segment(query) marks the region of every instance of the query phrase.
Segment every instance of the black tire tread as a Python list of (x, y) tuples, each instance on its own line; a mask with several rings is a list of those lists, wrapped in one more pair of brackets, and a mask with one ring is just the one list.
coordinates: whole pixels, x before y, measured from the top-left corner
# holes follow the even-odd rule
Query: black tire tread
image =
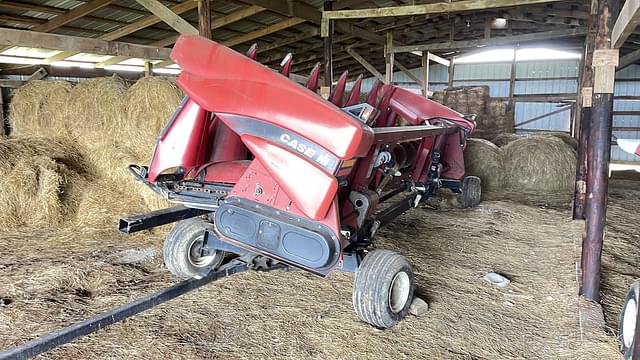
[[(193, 238), (198, 236), (204, 230), (213, 226), (202, 218), (192, 218), (176, 223), (172, 230), (168, 233), (165, 239), (163, 249), (163, 256), (165, 265), (170, 272), (175, 275), (182, 278), (189, 278), (198, 277), (204, 275), (203, 270), (205, 269), (194, 267), (187, 259), (188, 248)], [(224, 252), (218, 252), (212, 264), (214, 268), (221, 263), (224, 257)]]
[[(355, 312), (361, 320), (379, 328), (389, 328), (393, 326), (407, 314), (413, 295), (414, 290), (413, 281), (413, 273), (410, 265), (407, 259), (403, 256), (395, 252), (387, 250), (374, 250), (366, 256), (357, 271), (355, 276), (353, 288), (353, 304)], [(388, 306), (388, 287), (394, 275), (406, 268), (409, 274), (411, 286), (407, 303), (404, 309), (396, 314), (392, 313)]]
[(474, 176), (468, 176), (464, 178), (462, 186), (462, 208), (475, 208), (480, 204), (482, 192), (481, 187), (481, 178)]

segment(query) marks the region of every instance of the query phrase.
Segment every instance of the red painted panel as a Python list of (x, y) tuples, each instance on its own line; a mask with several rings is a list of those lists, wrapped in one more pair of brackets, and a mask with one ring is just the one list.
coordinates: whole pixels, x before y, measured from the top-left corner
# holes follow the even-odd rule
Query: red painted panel
[(243, 135), (242, 140), (261, 163), (267, 171), (273, 177), (304, 215), (314, 220), (319, 220), (325, 217), (336, 195), (338, 186), (336, 178), (310, 163), (301, 157), (287, 150), (270, 143), (260, 138), (249, 135)]
[(342, 159), (364, 156), (373, 141), (373, 132), (369, 127), (352, 118), (330, 103), (319, 97), (313, 92), (264, 66), (222, 45), (197, 36), (181, 36), (174, 47), (171, 58), (184, 69), (177, 82), (187, 94), (208, 111), (232, 114), (259, 119), (286, 128), (312, 140)]
[(209, 122), (209, 113), (200, 107), (193, 100), (188, 99), (184, 104), (179, 112), (165, 130), (159, 139), (149, 168), (148, 180), (152, 182), (156, 180), (157, 176), (164, 171), (170, 168), (177, 167), (182, 167), (187, 172), (193, 168), (203, 164), (211, 129)]
[(205, 170), (204, 181), (210, 183), (226, 183), (233, 184), (237, 183), (240, 178), (252, 162), (248, 160), (242, 160), (240, 161), (235, 161), (221, 162), (213, 164), (207, 164), (201, 167), (197, 172), (198, 174)]

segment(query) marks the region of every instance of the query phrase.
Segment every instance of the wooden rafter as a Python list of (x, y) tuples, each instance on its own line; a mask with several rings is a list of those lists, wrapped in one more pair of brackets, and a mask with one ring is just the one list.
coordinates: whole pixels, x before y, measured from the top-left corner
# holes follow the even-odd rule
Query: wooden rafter
[[(110, 41), (115, 40), (162, 21), (157, 15), (151, 15), (134, 22), (115, 31), (107, 33), (99, 37), (98, 39)], [(173, 6), (169, 9), (176, 14), (180, 14), (193, 9), (197, 7), (197, 3), (192, 1), (187, 1)], [(78, 53), (79, 52), (66, 51), (46, 59), (47, 63), (50, 63), (63, 60)]]
[[(216, 19), (213, 19), (211, 23), (211, 29), (214, 30), (243, 19), (265, 10), (266, 9), (259, 6), (249, 6), (249, 7), (236, 11), (232, 13)], [(150, 44), (150, 46), (163, 47), (173, 44), (177, 39), (179, 35), (175, 35), (170, 37), (156, 41)], [(101, 68), (119, 63), (127, 59), (127, 57), (117, 56), (97, 64), (96, 67)], [(170, 64), (168, 61), (163, 64), (156, 64), (157, 68)]]
[(257, 30), (225, 41), (221, 43), (226, 46), (231, 47), (253, 40), (273, 33), (302, 23), (306, 20), (302, 19), (293, 17), (285, 20), (258, 30)]
[(146, 8), (168, 25), (181, 34), (187, 34), (196, 35), (199, 33), (197, 28), (194, 27), (189, 23), (177, 14), (157, 0), (134, 0)]
[(345, 51), (359, 63), (368, 71), (378, 79), (381, 81), (384, 81), (384, 76), (370, 63), (356, 51), (352, 48), (347, 48)]
[(463, 0), (454, 2), (442, 2), (431, 4), (413, 5), (389, 7), (367, 9), (349, 10), (340, 10), (323, 12), (321, 27), (321, 36), (327, 36), (328, 32), (328, 21), (337, 19), (372, 18), (434, 14), (443, 13), (449, 14), (453, 13), (477, 10), (481, 10), (544, 3), (556, 2), (561, 0)]
[[(285, 16), (291, 16), (303, 19), (316, 25), (320, 25), (322, 20), (322, 12), (310, 5), (296, 1), (290, 2), (279, 0), (243, 0), (243, 2), (249, 3), (263, 7)], [(335, 24), (335, 32), (353, 35), (359, 38), (379, 44), (385, 44), (385, 38), (381, 36), (355, 25), (341, 22)]]
[(633, 32), (640, 23), (640, 0), (626, 0), (621, 10), (611, 33), (611, 40), (612, 46), (618, 48), (622, 46), (627, 39)]
[(495, 38), (475, 40), (459, 41), (455, 41), (444, 43), (427, 44), (421, 45), (397, 46), (392, 50), (397, 53), (419, 51), (433, 51), (456, 50), (487, 46), (504, 45), (531, 41), (544, 40), (569, 37), (582, 36), (586, 34), (586, 29), (582, 28), (562, 30), (555, 30), (518, 35)]
[(108, 6), (113, 0), (92, 0), (69, 11), (59, 15), (47, 22), (30, 29), (31, 31), (45, 32), (49, 32), (71, 22), (102, 8)]

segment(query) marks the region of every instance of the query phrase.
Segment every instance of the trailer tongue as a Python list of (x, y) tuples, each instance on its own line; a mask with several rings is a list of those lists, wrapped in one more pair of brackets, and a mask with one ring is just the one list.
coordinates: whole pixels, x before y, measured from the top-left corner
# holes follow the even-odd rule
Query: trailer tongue
[(181, 36), (172, 52), (172, 59), (183, 68), (177, 82), (188, 95), (160, 134), (149, 166), (132, 165), (130, 169), (136, 178), (179, 207), (122, 218), (120, 231), (132, 232), (180, 220), (164, 241), (164, 261), (170, 272), (184, 278), (201, 277), (232, 260), (251, 259), (253, 265), (265, 270), (277, 266), (296, 267), (323, 277), (336, 270), (355, 271), (353, 303), (356, 312), (362, 320), (380, 328), (390, 328), (406, 315), (413, 297), (413, 272), (407, 259), (393, 251), (372, 250), (373, 240), (379, 228), (412, 207), (418, 207), (443, 187), (461, 195), (465, 207), (476, 206), (480, 198), (480, 183), (477, 177), (465, 177), (463, 154), (467, 138), (476, 128), (473, 119), (406, 90), (390, 85), (375, 84), (365, 102), (358, 103), (362, 79), (355, 82), (350, 95), (345, 97), (347, 74), (343, 74), (328, 101), (316, 95), (320, 67), (315, 67), (305, 88), (288, 79), (291, 57), (280, 74), (224, 46), (197, 36)]

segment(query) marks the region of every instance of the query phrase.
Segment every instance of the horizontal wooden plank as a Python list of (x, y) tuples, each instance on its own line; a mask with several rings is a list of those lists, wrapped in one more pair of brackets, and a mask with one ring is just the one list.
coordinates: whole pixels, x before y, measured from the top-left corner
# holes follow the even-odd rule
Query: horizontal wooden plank
[(72, 36), (42, 33), (29, 31), (0, 28), (0, 45), (17, 46), (57, 50), (82, 52), (105, 55), (136, 57), (147, 59), (157, 59), (164, 60), (169, 59), (170, 49), (112, 41), (108, 41)]
[(422, 15), (444, 13), (450, 13), (499, 8), (555, 2), (559, 2), (561, 0), (462, 0), (464, 1), (446, 2), (441, 2), (429, 4), (398, 6), (375, 8), (347, 10), (323, 11), (323, 18), (330, 19), (378, 18), (379, 17), (388, 17)]
[(426, 44), (420, 45), (398, 46), (393, 48), (393, 52), (397, 53), (401, 53), (419, 51), (433, 51), (456, 50), (490, 46), (514, 44), (524, 42), (569, 37), (582, 36), (586, 34), (586, 29), (582, 28), (574, 28), (576, 29), (558, 30), (554, 30), (520, 35), (508, 36), (486, 39), (462, 41), (454, 41), (443, 43)]

